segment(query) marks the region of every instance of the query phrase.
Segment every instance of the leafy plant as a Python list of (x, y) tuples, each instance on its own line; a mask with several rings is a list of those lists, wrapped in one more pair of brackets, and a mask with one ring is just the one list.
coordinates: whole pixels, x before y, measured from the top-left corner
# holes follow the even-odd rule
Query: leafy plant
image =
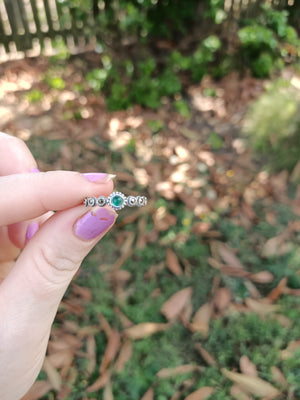
[[(254, 75), (258, 77), (269, 77), (273, 70), (283, 67), (286, 61), (290, 62), (289, 56), (291, 51), (296, 59), (300, 46), (300, 42), (296, 31), (293, 27), (289, 25), (288, 18), (289, 14), (287, 10), (277, 10), (273, 9), (268, 5), (262, 5), (262, 12), (258, 18), (254, 20), (246, 20), (246, 25), (238, 30), (238, 35), (241, 45), (241, 52), (246, 62), (250, 64), (250, 67)], [(286, 44), (290, 46), (288, 51)]]
[(299, 93), (287, 82), (280, 80), (271, 86), (252, 106), (248, 112), (244, 127), (244, 134), (248, 137), (250, 145), (257, 151), (257, 153), (262, 155), (270, 167), (276, 170), (285, 169), (291, 170), (299, 160), (300, 144), (300, 102)]
[(44, 97), (44, 93), (40, 90), (38, 89), (34, 89), (29, 92), (28, 92), (26, 96), (27, 100), (31, 103), (37, 103), (41, 101)]

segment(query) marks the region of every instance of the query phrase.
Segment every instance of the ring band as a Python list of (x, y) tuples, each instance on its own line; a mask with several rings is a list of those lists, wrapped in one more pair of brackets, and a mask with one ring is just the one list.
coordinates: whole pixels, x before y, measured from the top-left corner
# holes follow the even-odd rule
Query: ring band
[(136, 206), (138, 207), (142, 207), (147, 205), (147, 198), (144, 196), (130, 196), (126, 197), (123, 193), (119, 192), (112, 192), (109, 197), (101, 196), (97, 198), (93, 197), (85, 198), (83, 204), (87, 207), (91, 207), (96, 206), (103, 207), (106, 205), (108, 205), (115, 210), (119, 210), (127, 206), (132, 207)]

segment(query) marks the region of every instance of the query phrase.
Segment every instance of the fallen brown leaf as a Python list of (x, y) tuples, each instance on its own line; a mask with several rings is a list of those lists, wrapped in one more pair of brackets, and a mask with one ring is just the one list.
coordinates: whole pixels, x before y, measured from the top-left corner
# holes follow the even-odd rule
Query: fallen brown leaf
[(120, 372), (124, 370), (125, 365), (130, 359), (132, 355), (132, 343), (130, 340), (126, 340), (124, 344), (122, 346), (118, 357), (115, 363), (115, 370), (118, 372)]
[(235, 384), (231, 387), (230, 394), (234, 399), (239, 400), (252, 400), (252, 397), (248, 394), (243, 391), (239, 386), (238, 384)]
[(117, 314), (120, 319), (121, 325), (122, 323), (123, 328), (128, 328), (134, 325), (132, 321), (130, 320), (129, 319), (119, 308), (115, 306), (114, 308), (114, 312)]
[(192, 303), (191, 298), (187, 300), (182, 310), (179, 315), (180, 321), (185, 327), (188, 327), (193, 311), (193, 307)]
[(268, 271), (262, 271), (254, 274), (250, 274), (249, 277), (250, 280), (257, 283), (269, 283), (273, 281), (274, 279), (274, 275)]
[(166, 253), (166, 264), (168, 268), (173, 274), (177, 276), (181, 276), (183, 273), (182, 269), (178, 260), (177, 256), (173, 250), (169, 248), (167, 248)]
[(229, 371), (223, 368), (222, 367), (221, 371), (223, 375), (232, 381), (238, 384), (241, 388), (243, 390), (255, 396), (263, 397), (267, 397), (271, 400), (281, 393), (272, 385), (268, 382), (265, 381), (260, 378), (256, 377)]
[(48, 393), (52, 388), (51, 382), (43, 380), (38, 380), (40, 381), (36, 381), (28, 392), (25, 396), (23, 396), (21, 400), (38, 400)]
[(141, 400), (154, 400), (154, 390), (151, 386), (145, 393), (142, 397)]
[(287, 348), (281, 351), (281, 359), (284, 360), (285, 360), (293, 356), (296, 350), (298, 350), (300, 346), (300, 340), (296, 341), (292, 341), (288, 344)]
[(224, 287), (223, 288), (219, 288), (216, 292), (215, 296), (213, 301), (216, 308), (216, 309), (222, 313), (229, 305), (231, 301), (231, 292), (228, 288)]
[(61, 351), (50, 353), (47, 357), (49, 361), (54, 368), (60, 368), (67, 367), (71, 366), (73, 360), (74, 354), (72, 351), (68, 350), (63, 350), (65, 351)]
[(219, 254), (222, 259), (228, 266), (239, 269), (244, 269), (244, 266), (243, 266), (234, 252), (229, 246), (221, 242), (217, 242), (217, 246), (216, 247)]
[(50, 362), (47, 357), (45, 357), (42, 369), (43, 369), (47, 376), (50, 382), (52, 387), (56, 390), (59, 391), (62, 385), (62, 381), (61, 377), (59, 373), (53, 366)]
[(156, 278), (157, 274), (162, 271), (165, 267), (165, 262), (163, 261), (159, 263), (154, 265), (151, 265), (147, 271), (146, 271), (144, 275), (144, 279), (151, 279)]
[(207, 364), (213, 366), (217, 366), (217, 363), (213, 356), (205, 349), (204, 349), (200, 343), (196, 343), (194, 347), (196, 349)]
[(144, 322), (146, 323), (141, 323), (128, 328), (124, 330), (125, 335), (129, 338), (135, 340), (141, 339), (152, 335), (158, 332), (163, 331), (164, 331), (170, 327), (170, 323), (164, 323)]
[(289, 238), (290, 233), (287, 229), (287, 231), (268, 240), (267, 241), (264, 245), (262, 249), (262, 256), (268, 258), (268, 257), (279, 256), (286, 254), (289, 250), (289, 246), (287, 242), (285, 241)]
[(213, 393), (214, 389), (212, 387), (206, 386), (207, 387), (203, 387), (195, 391), (186, 397), (185, 396), (185, 400), (204, 400), (209, 397)]
[(111, 374), (109, 370), (106, 370), (103, 374), (98, 377), (95, 382), (86, 389), (87, 393), (95, 392), (105, 387), (105, 386), (110, 379), (110, 376)]
[(194, 316), (190, 325), (189, 324), (189, 329), (193, 332), (199, 332), (205, 337), (207, 336), (209, 329), (209, 325), (213, 310), (213, 306), (211, 303), (207, 303), (202, 306), (199, 309)]
[(92, 293), (90, 288), (80, 286), (74, 283), (72, 283), (72, 293), (73, 293), (81, 298), (86, 301), (90, 302), (92, 299)]
[(106, 319), (103, 314), (99, 314), (100, 325), (102, 330), (105, 332), (107, 338), (109, 338), (111, 334), (112, 330), (111, 326), (110, 325)]
[(280, 369), (275, 366), (272, 366), (271, 369), (272, 376), (273, 380), (283, 388), (285, 389), (288, 387), (288, 383), (284, 375)]
[(99, 370), (101, 375), (105, 371), (114, 359), (119, 350), (120, 346), (120, 335), (118, 331), (113, 329), (108, 339), (108, 341), (106, 349), (104, 355), (102, 359), (101, 365)]
[(282, 308), (278, 305), (276, 305), (260, 300), (253, 299), (249, 297), (245, 299), (245, 301), (246, 305), (253, 311), (261, 315), (263, 315), (275, 312), (280, 310)]
[(96, 366), (96, 343), (94, 335), (89, 335), (87, 339), (87, 345), (86, 343), (88, 360), (89, 361), (87, 366), (86, 369), (87, 374), (90, 375), (92, 374)]
[(114, 398), (112, 390), (112, 385), (110, 379), (105, 386), (104, 388), (103, 395), (103, 400), (114, 400)]
[(191, 286), (181, 290), (176, 293), (169, 298), (163, 305), (161, 309), (161, 313), (170, 321), (174, 320), (180, 313), (184, 307), (187, 301), (191, 298), (193, 290)]
[(182, 365), (177, 367), (171, 368), (163, 368), (155, 375), (159, 378), (167, 378), (188, 373), (198, 372), (202, 370), (203, 369), (199, 366), (192, 364), (185, 364), (187, 365)]
[(250, 360), (247, 356), (243, 355), (240, 359), (240, 369), (242, 373), (249, 376), (253, 376), (257, 377), (258, 375), (256, 367)]

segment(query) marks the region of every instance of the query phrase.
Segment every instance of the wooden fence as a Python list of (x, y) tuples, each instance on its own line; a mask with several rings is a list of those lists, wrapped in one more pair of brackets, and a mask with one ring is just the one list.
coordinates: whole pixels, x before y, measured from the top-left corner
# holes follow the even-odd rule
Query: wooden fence
[[(105, 7), (109, 4), (109, 0), (101, 1), (93, 0), (92, 6), (83, 13), (79, 19), (76, 14), (79, 10), (74, 6), (70, 7), (66, 6), (67, 3), (61, 0), (0, 0), (0, 54), (14, 53), (20, 51), (25, 52), (31, 50), (36, 46), (41, 50), (47, 47), (47, 43), (51, 45), (58, 38), (63, 39), (69, 48), (87, 44), (90, 40), (92, 31), (96, 35), (98, 26), (95, 22), (99, 12), (105, 12)], [(237, 18), (241, 12), (246, 11), (249, 16), (257, 11), (262, 3), (271, 3), (278, 7), (290, 5), (291, 7), (297, 0), (268, 0), (264, 2), (260, 0), (225, 0), (225, 9), (232, 18)], [(72, 4), (71, 0), (68, 4)]]

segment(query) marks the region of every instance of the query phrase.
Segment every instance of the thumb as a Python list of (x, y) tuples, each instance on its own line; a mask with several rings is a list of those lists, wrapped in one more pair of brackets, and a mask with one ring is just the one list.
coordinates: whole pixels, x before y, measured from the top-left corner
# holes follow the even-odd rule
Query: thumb
[[(89, 210), (82, 206), (56, 213), (45, 222), (41, 228), (27, 244), (10, 273), (0, 286), (0, 330), (0, 341), (3, 345), (1, 349), (1, 361), (9, 360), (6, 370), (6, 379), (10, 382), (16, 381), (21, 382), (16, 389), (7, 388), (0, 378), (0, 399), (11, 399), (20, 398), (20, 394), (25, 393), (34, 381), (40, 369), (46, 349), (51, 326), (61, 299), (72, 278), (78, 269), (82, 261), (95, 244), (99, 241), (112, 226), (117, 216), (111, 208), (93, 208)], [(12, 358), (11, 353), (19, 356)], [(15, 395), (11, 395), (14, 390)]]

